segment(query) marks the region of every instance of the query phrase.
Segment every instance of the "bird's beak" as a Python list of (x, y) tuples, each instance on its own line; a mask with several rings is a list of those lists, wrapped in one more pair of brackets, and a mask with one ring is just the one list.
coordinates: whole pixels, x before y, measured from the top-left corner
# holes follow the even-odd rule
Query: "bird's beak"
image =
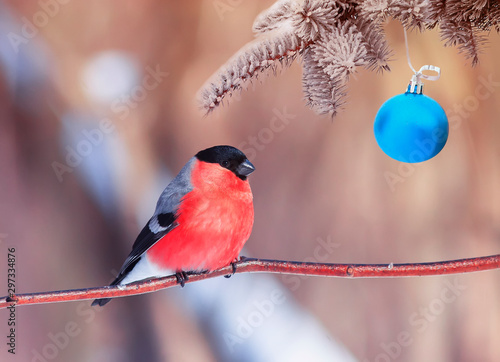
[(246, 160), (240, 164), (237, 168), (236, 170), (237, 174), (243, 176), (247, 176), (251, 174), (255, 169), (254, 165), (250, 162), (250, 161)]

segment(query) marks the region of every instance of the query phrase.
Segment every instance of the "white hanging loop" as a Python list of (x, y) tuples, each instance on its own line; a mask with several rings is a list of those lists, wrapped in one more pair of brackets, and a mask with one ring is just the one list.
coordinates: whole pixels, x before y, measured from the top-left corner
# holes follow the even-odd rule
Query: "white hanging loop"
[[(431, 81), (435, 81), (439, 79), (441, 74), (441, 71), (439, 67), (432, 65), (425, 65), (420, 68), (417, 72), (412, 65), (410, 59), (408, 43), (406, 29), (407, 28), (403, 27), (405, 40), (406, 52), (408, 64), (410, 68), (414, 73), (406, 91), (412, 93), (422, 94), (423, 84), (422, 79), (430, 80)], [(431, 75), (423, 74), (423, 71), (432, 71), (438, 73), (435, 75)]]

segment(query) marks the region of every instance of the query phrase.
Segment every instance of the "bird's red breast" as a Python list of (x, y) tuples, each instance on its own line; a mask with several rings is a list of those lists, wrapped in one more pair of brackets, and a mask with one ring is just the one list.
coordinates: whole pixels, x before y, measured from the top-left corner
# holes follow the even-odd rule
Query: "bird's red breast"
[(179, 225), (167, 234), (148, 250), (147, 255), (149, 260), (162, 268), (178, 271), (201, 270), (213, 270), (227, 265), (235, 260), (251, 233), (254, 217), (252, 194), (248, 181), (240, 179), (232, 172), (216, 163), (207, 163), (196, 160), (191, 172), (192, 190), (183, 197), (178, 209), (176, 223)]

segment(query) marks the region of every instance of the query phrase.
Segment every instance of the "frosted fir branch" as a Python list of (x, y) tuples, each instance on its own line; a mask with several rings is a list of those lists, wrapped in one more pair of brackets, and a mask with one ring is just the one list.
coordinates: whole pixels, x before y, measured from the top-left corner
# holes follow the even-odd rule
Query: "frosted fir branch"
[(365, 65), (368, 63), (366, 59), (367, 51), (364, 45), (363, 36), (353, 24), (347, 22), (338, 28), (335, 28), (327, 37), (324, 42), (314, 44), (310, 47), (313, 48), (313, 56), (323, 70), (327, 74), (333, 79), (339, 78), (347, 81), (349, 76), (356, 71), (356, 67)]
[(500, 3), (497, 1), (490, 1), (486, 0), (474, 1), (469, 0), (467, 1), (447, 1), (441, 17), (444, 23), (448, 22), (452, 22), (466, 27), (471, 26), (476, 31), (480, 30), (487, 31), (493, 27), (498, 32), (500, 31), (499, 27), (500, 21)]
[(488, 8), (490, 1), (488, 0), (479, 0), (471, 1), (461, 1), (462, 5), (468, 5), (464, 10), (461, 18), (471, 20), (473, 23), (484, 17), (484, 13)]
[[(244, 258), (235, 264), (235, 274), (259, 272), (285, 274), (348, 278), (381, 278), (427, 276), (446, 275), (500, 269), (500, 254), (484, 257), (427, 263), (395, 264), (331, 264), (255, 259)], [(113, 286), (37, 293), (19, 294), (0, 298), (0, 310), (13, 306), (30, 305), (83, 300), (90, 300), (98, 298), (114, 298), (149, 293), (178, 285), (177, 279), (174, 275), (166, 277), (137, 282), (124, 286)], [(233, 267), (230, 265), (209, 273), (195, 273), (190, 275), (186, 283), (190, 283), (225, 275), (233, 274)]]
[(484, 20), (481, 20), (478, 25), (482, 30), (488, 30), (492, 27), (494, 27), (495, 31), (500, 33), (500, 3), (496, 2), (490, 6), (489, 10), (485, 16), (484, 15)]
[(251, 42), (241, 49), (222, 66), (204, 85), (199, 93), (199, 97), (202, 108), (208, 113), (221, 104), (225, 97), (231, 96), (233, 91), (244, 89), (247, 87), (251, 80), (256, 79), (262, 73), (267, 70), (271, 70), (275, 71), (278, 66), (289, 66), (298, 53), (305, 49), (306, 45), (302, 40), (293, 33), (289, 27), (284, 27), (267, 33)]
[(433, 29), (445, 15), (447, 10), (447, 0), (430, 0), (429, 5), (427, 9), (427, 17), (428, 15), (427, 24), (427, 29)]
[(480, 23), (484, 22), (495, 9), (498, 9), (498, 1), (491, 1), (485, 0), (473, 1), (470, 0), (466, 1), (448, 1), (446, 9), (446, 19), (458, 22), (463, 21), (471, 22), (473, 26), (479, 26)]
[(314, 46), (304, 51), (303, 60), (303, 87), (307, 104), (317, 113), (321, 115), (330, 115), (333, 119), (344, 104), (347, 92), (347, 88), (344, 80), (337, 77), (332, 79), (319, 64), (314, 53)]
[(255, 33), (259, 34), (276, 29), (281, 27), (282, 23), (292, 19), (297, 29), (303, 28), (303, 39), (308, 40), (316, 37), (317, 33), (321, 31), (321, 28), (326, 28), (335, 23), (334, 18), (338, 18), (342, 14), (352, 5), (348, 1), (326, 0), (278, 0), (270, 7), (258, 15), (255, 20), (252, 28)]
[(297, 35), (306, 41), (310, 42), (318, 39), (319, 37), (324, 38), (335, 29), (338, 22), (339, 8), (334, 1), (323, 1), (305, 0), (299, 4), (295, 3), (291, 8), (293, 14), (291, 18), (292, 24)]
[(254, 21), (252, 29), (256, 34), (260, 34), (274, 30), (278, 28), (285, 22), (290, 19), (293, 13), (290, 8), (295, 4), (295, 0), (278, 0), (269, 8), (259, 14)]
[(487, 41), (486, 37), (480, 34), (478, 30), (473, 28), (473, 26), (469, 23), (462, 22), (458, 23), (454, 21), (448, 21), (441, 24), (441, 37), (445, 46), (458, 46), (459, 53), (465, 53), (466, 57), (470, 59), (473, 66), (475, 66), (479, 61), (479, 56), (481, 49)]
[(393, 2), (389, 0), (367, 0), (360, 2), (358, 9), (360, 17), (369, 21), (373, 22), (380, 23), (386, 20), (389, 15), (389, 12), (391, 8), (390, 5)]
[[(381, 23), (389, 18), (400, 20), (406, 28), (416, 28), (422, 31), (439, 25), (445, 46), (454, 45), (475, 65), (486, 39), (480, 32), (492, 28), (500, 32), (500, 3), (496, 1), (478, 0), (362, 0), (358, 1), (338, 0), (280, 0), (257, 16), (253, 28), (258, 37), (225, 63), (199, 93), (203, 107), (208, 112), (218, 106), (226, 96), (235, 90), (244, 88), (246, 80), (256, 78), (259, 73), (269, 68), (276, 69), (276, 64), (284, 60), (288, 64), (301, 54), (309, 54), (303, 63), (303, 82), (308, 104), (320, 113), (336, 114), (335, 108), (343, 103), (348, 77), (357, 66), (363, 66), (370, 70), (389, 70), (388, 62), (391, 55)], [(339, 43), (338, 33), (348, 22), (357, 28), (356, 37), (346, 34), (349, 46)], [(324, 74), (330, 75), (330, 85)], [(310, 47), (313, 52), (304, 52)], [(331, 52), (336, 47), (339, 51)]]
[(406, 0), (404, 1), (391, 1), (391, 6), (389, 11), (391, 16), (396, 19), (400, 20), (407, 29), (416, 28), (420, 30), (424, 30), (426, 25), (430, 19), (430, 15), (428, 11), (430, 4), (429, 0)]
[(375, 22), (370, 22), (362, 18), (356, 19), (355, 25), (362, 34), (363, 43), (365, 47), (366, 51), (365, 59), (367, 63), (366, 67), (370, 70), (375, 70), (379, 72), (384, 71), (390, 71), (389, 62), (392, 55), (392, 51), (389, 46), (385, 38), (385, 35), (381, 25)]

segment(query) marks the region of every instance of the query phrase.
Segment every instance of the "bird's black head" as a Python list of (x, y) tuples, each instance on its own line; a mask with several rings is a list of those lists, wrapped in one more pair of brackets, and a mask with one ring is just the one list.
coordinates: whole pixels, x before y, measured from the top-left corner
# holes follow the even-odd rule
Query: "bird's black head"
[(215, 146), (198, 152), (195, 157), (201, 161), (211, 163), (216, 163), (225, 168), (230, 170), (238, 177), (243, 180), (246, 180), (247, 176), (251, 174), (255, 169), (252, 163), (248, 160), (243, 152), (231, 146)]

